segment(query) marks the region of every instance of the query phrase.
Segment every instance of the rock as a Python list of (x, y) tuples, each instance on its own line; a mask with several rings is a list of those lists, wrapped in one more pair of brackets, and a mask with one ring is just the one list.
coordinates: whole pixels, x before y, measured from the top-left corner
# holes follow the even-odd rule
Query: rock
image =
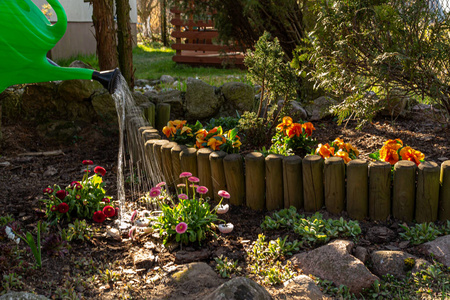
[(122, 239), (120, 232), (117, 228), (108, 228), (106, 232), (107, 236), (108, 236), (118, 241), (121, 241)]
[(438, 238), (433, 241), (428, 242), (418, 246), (417, 248), (421, 251), (430, 256), (433, 255), (433, 258), (447, 267), (450, 267), (450, 235), (446, 235)]
[(138, 91), (136, 91), (132, 93), (135, 104), (139, 106), (140, 105), (149, 101), (147, 97), (142, 93)]
[(307, 111), (310, 116), (309, 120), (312, 121), (316, 121), (331, 116), (331, 112), (330, 111), (331, 107), (339, 103), (335, 100), (329, 97), (323, 96), (321, 96), (313, 101), (313, 103), (305, 106), (305, 110)]
[(181, 250), (176, 253), (175, 262), (179, 264), (182, 263), (187, 263), (191, 262), (204, 260), (208, 258), (210, 255), (210, 251), (207, 249), (201, 249), (203, 250), (195, 251), (191, 251)]
[(56, 168), (52, 166), (49, 166), (45, 172), (43, 173), (43, 177), (45, 178), (53, 176), (57, 174), (58, 172)]
[(160, 82), (166, 84), (172, 84), (175, 80), (172, 76), (168, 75), (162, 75), (160, 78)]
[(96, 114), (103, 120), (109, 123), (117, 124), (117, 113), (114, 100), (110, 94), (105, 90), (101, 93), (96, 93), (92, 98), (92, 105)]
[(47, 300), (48, 298), (44, 296), (30, 293), (24, 292), (16, 292), (12, 291), (0, 296), (0, 300)]
[(138, 269), (149, 269), (153, 267), (153, 266), (157, 260), (157, 256), (153, 255), (152, 251), (147, 250), (144, 248), (143, 250), (142, 248), (137, 251), (132, 253), (133, 262), (137, 270)]
[(135, 82), (135, 86), (142, 87), (146, 86), (147, 84), (148, 86), (150, 81), (146, 79), (136, 79)]
[[(381, 276), (388, 274), (390, 274), (398, 278), (404, 278), (409, 270), (414, 273), (419, 271), (422, 264), (430, 265), (426, 260), (425, 260), (401, 251), (375, 251), (371, 254), (371, 258), (373, 265), (373, 270), (376, 275)], [(412, 258), (414, 259), (414, 264), (409, 267), (405, 264), (405, 259)]]
[(43, 83), (29, 84), (25, 87), (21, 102), (22, 102), (22, 115), (28, 118), (35, 119), (39, 122), (44, 122), (50, 119), (60, 119), (55, 102), (57, 95), (58, 83), (52, 82), (45, 82)]
[(396, 117), (400, 115), (404, 115), (406, 106), (410, 99), (401, 89), (392, 89), (390, 94), (388, 98), (380, 100), (380, 104), (384, 106), (384, 108), (380, 111), (381, 115), (386, 116)]
[(69, 67), (74, 68), (78, 68), (91, 69), (95, 69), (92, 66), (84, 62), (79, 60), (76, 60), (72, 62), (69, 66)]
[(268, 300), (273, 298), (270, 295), (262, 286), (251, 280), (247, 278), (241, 277), (236, 277), (223, 284), (217, 288), (214, 292), (202, 299), (209, 300)]
[(58, 95), (66, 101), (74, 101), (81, 102), (91, 98), (94, 93), (103, 91), (104, 87), (97, 81), (91, 80), (80, 80), (66, 80), (61, 82), (58, 89)]
[[(289, 111), (289, 116), (291, 116), (295, 119), (294, 121), (298, 119), (305, 120), (307, 119), (307, 114), (306, 110), (302, 107), (300, 103), (296, 101), (292, 101), (289, 103), (291, 107)], [(284, 100), (281, 100), (277, 102), (278, 108), (280, 110), (284, 103)]]
[[(7, 88), (4, 92), (0, 93), (0, 113), (7, 119), (13, 120), (16, 118), (22, 118), (21, 98), (24, 92), (23, 88), (19, 89), (15, 88)], [(0, 117), (0, 128), (1, 126), (1, 115)]]
[(354, 256), (364, 263), (366, 262), (369, 256), (369, 254), (366, 248), (359, 246), (357, 246), (354, 252)]
[[(234, 109), (238, 111), (241, 116), (243, 112), (252, 110), (254, 105), (255, 94), (252, 86), (241, 82), (228, 82), (221, 86), (220, 89), (224, 96), (226, 102), (230, 102)], [(232, 115), (236, 115), (234, 111)]]
[(371, 273), (360, 260), (351, 255), (350, 252), (354, 245), (353, 242), (342, 240), (336, 240), (326, 245), (318, 248), (309, 252), (301, 253), (294, 256), (290, 259), (295, 267), (302, 269), (305, 274), (312, 274), (321, 278), (332, 281), (338, 286), (342, 284), (347, 286), (352, 293), (359, 293), (365, 288), (369, 288), (379, 278)]
[(320, 289), (310, 277), (305, 275), (300, 275), (284, 283), (284, 287), (281, 292), (284, 295), (285, 299), (312, 300), (326, 299), (325, 295), (320, 291)]
[(169, 90), (171, 91), (167, 91), (161, 92), (158, 96), (158, 103), (166, 103), (170, 105), (170, 116), (171, 120), (180, 119), (184, 119), (184, 116), (185, 110), (181, 91), (175, 90)]
[(373, 243), (386, 243), (394, 239), (395, 239), (396, 235), (395, 232), (387, 227), (383, 226), (374, 226), (369, 229), (366, 235), (366, 239)]
[(203, 262), (196, 262), (185, 265), (183, 265), (181, 270), (175, 273), (170, 276), (171, 280), (179, 284), (189, 286), (194, 284), (200, 287), (205, 287), (210, 288), (219, 286), (223, 281), (219, 277), (209, 265)]
[(194, 79), (190, 77), (187, 81), (186, 94), (185, 92), (186, 106), (186, 120), (194, 122), (197, 120), (201, 120), (208, 119), (214, 116), (219, 110), (222, 103), (222, 98), (216, 95), (215, 88), (200, 80)]

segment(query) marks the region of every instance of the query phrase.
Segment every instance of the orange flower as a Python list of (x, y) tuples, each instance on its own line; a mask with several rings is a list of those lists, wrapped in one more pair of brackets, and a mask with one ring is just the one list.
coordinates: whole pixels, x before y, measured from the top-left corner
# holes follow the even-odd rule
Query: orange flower
[(330, 147), (328, 143), (324, 145), (320, 144), (318, 146), (315, 153), (319, 155), (323, 158), (326, 159), (334, 155), (334, 147)]
[(346, 152), (351, 153), (349, 152), (353, 151), (356, 157), (357, 156), (359, 155), (359, 149), (358, 151), (356, 147), (355, 147), (349, 143), (345, 143), (343, 146), (343, 150), (344, 148)]
[(214, 136), (208, 140), (207, 146), (208, 146), (213, 150), (219, 150), (220, 145), (221, 145), (225, 142), (225, 138), (222, 136)]
[(169, 124), (177, 129), (181, 129), (187, 121), (183, 120), (185, 121), (177, 120), (173, 120), (175, 121), (169, 121)]
[(306, 133), (308, 137), (312, 135), (312, 131), (315, 130), (315, 129), (312, 123), (311, 122), (307, 122), (307, 123), (302, 124), (302, 128), (306, 129), (305, 130), (305, 134)]
[(339, 138), (337, 138), (331, 143), (337, 146), (338, 147), (340, 148), (338, 149), (342, 149), (344, 145), (344, 141), (341, 139)]
[(278, 124), (276, 128), (278, 131), (282, 131), (284, 132), (289, 128), (291, 127), (293, 122), (291, 117), (286, 116), (286, 117), (283, 118), (282, 123)]
[(399, 156), (397, 152), (397, 149), (395, 149), (383, 146), (380, 151), (380, 159), (383, 161), (388, 162), (392, 165), (394, 165), (399, 160)]
[(422, 162), (420, 161), (425, 159), (425, 155), (419, 151), (415, 150), (408, 146), (405, 147), (404, 147), (399, 151), (400, 157), (401, 155), (402, 160), (407, 160), (412, 161), (418, 165)]
[(391, 139), (387, 141), (386, 141), (383, 146), (384, 147), (391, 148), (389, 149), (397, 150), (403, 147), (403, 142), (399, 139), (391, 140)]
[(294, 135), (298, 137), (303, 133), (302, 130), (302, 124), (296, 123), (293, 124), (287, 129), (286, 134), (290, 138), (292, 138)]
[(343, 162), (347, 163), (352, 160), (351, 159), (349, 156), (349, 154), (341, 149), (335, 153), (335, 154), (336, 157), (340, 157), (345, 161)]
[(172, 129), (170, 127), (166, 126), (162, 129), (162, 131), (167, 137), (168, 139), (172, 134), (173, 136)]
[(191, 132), (192, 134), (192, 129), (190, 127), (186, 126), (182, 128), (180, 134), (183, 134), (185, 132), (189, 135)]

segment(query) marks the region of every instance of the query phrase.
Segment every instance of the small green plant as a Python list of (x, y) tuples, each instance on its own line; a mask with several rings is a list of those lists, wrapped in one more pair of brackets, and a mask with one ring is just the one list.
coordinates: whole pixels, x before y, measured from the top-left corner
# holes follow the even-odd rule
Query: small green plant
[(290, 255), (294, 252), (299, 250), (301, 243), (297, 241), (291, 242), (287, 242), (287, 236), (283, 239), (280, 238), (267, 242), (266, 238), (263, 234), (259, 234), (257, 239), (253, 244), (248, 254), (251, 265), (250, 266), (252, 273), (256, 274), (264, 283), (273, 284), (278, 284), (293, 277), (295, 273), (292, 268), (289, 262), (285, 265), (282, 265), (281, 260), (285, 259), (285, 255)]
[(23, 286), (23, 282), (21, 280), (22, 278), (23, 277), (15, 273), (11, 273), (9, 274), (5, 274), (3, 275), (2, 288), (7, 291), (11, 290), (12, 289), (19, 289)]
[(406, 231), (399, 234), (401, 238), (410, 242), (414, 245), (418, 245), (435, 239), (439, 236), (443, 234), (445, 229), (443, 231), (431, 222), (427, 223), (417, 224), (411, 228), (406, 225), (398, 225)]
[(12, 215), (8, 214), (5, 216), (0, 216), (0, 227), (6, 226), (8, 224), (14, 222), (14, 219)]
[(92, 237), (93, 233), (90, 225), (87, 225), (86, 220), (81, 220), (77, 219), (71, 224), (69, 224), (67, 229), (63, 229), (62, 233), (63, 237), (66, 241), (70, 242), (74, 240), (79, 240), (81, 241), (88, 240)]
[(209, 122), (206, 124), (205, 129), (209, 131), (215, 127), (222, 127), (224, 131), (228, 131), (238, 126), (239, 118), (229, 117), (222, 117), (215, 119), (216, 118), (211, 118)]
[(33, 255), (35, 259), (37, 268), (41, 268), (42, 264), (41, 247), (41, 222), (40, 220), (37, 224), (37, 236), (36, 241), (37, 239), (37, 245), (36, 243), (33, 236), (30, 232), (27, 232), (25, 237), (18, 234), (17, 234), (19, 238), (23, 240), (30, 248)]
[(317, 277), (313, 277), (316, 283), (320, 288), (323, 293), (331, 296), (335, 299), (356, 299), (355, 295), (351, 293), (350, 292), (348, 287), (344, 285), (341, 285), (337, 286), (331, 281), (323, 279)]
[(291, 207), (288, 209), (284, 209), (274, 213), (272, 217), (266, 216), (261, 226), (263, 230), (273, 230), (281, 227), (290, 229), (302, 237), (302, 242), (308, 245), (313, 245), (319, 243), (324, 243), (328, 241), (332, 238), (341, 237), (351, 237), (356, 238), (361, 233), (361, 229), (357, 221), (345, 221), (342, 217), (338, 220), (328, 219), (323, 219), (323, 216), (319, 212), (310, 217), (306, 217), (297, 213), (295, 207)]
[(242, 271), (241, 267), (238, 267), (238, 260), (228, 260), (228, 258), (222, 255), (213, 259), (217, 262), (215, 263), (217, 263), (215, 268), (218, 272), (223, 278), (230, 278), (232, 274), (236, 274)]
[(404, 261), (404, 269), (407, 271), (411, 271), (414, 267), (416, 262), (414, 258), (406, 258)]

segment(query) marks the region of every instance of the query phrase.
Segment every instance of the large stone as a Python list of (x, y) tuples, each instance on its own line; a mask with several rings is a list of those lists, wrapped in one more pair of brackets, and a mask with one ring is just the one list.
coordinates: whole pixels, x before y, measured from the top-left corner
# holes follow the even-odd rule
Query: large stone
[(101, 93), (98, 93), (93, 96), (92, 101), (92, 105), (96, 114), (103, 120), (110, 123), (117, 123), (117, 113), (114, 100), (110, 94), (105, 90)]
[(217, 288), (214, 292), (202, 299), (205, 300), (268, 300), (273, 298), (270, 295), (262, 286), (251, 280), (247, 278), (243, 277), (236, 277), (223, 284)]
[(16, 118), (22, 118), (22, 103), (21, 99), (24, 92), (23, 88), (17, 89), (19, 88), (7, 88), (4, 92), (0, 93), (0, 103), (2, 114), (1, 112), (0, 118), (1, 120), (1, 115), (5, 116), (7, 119), (12, 120)]
[(142, 248), (132, 253), (133, 262), (137, 270), (138, 269), (148, 269), (152, 267), (157, 261), (158, 257), (153, 254), (151, 250), (143, 249)]
[(331, 116), (331, 114), (330, 109), (335, 105), (339, 103), (335, 100), (329, 97), (323, 96), (321, 96), (313, 101), (313, 103), (305, 106), (305, 110), (307, 111), (310, 116), (309, 120), (314, 121), (320, 120), (322, 119)]
[(426, 255), (433, 256), (437, 261), (443, 264), (447, 267), (450, 267), (450, 235), (446, 235), (438, 238), (434, 240), (418, 246), (418, 249), (425, 253)]
[(162, 75), (160, 78), (160, 82), (166, 84), (172, 84), (175, 80), (172, 76), (168, 75)]
[(340, 240), (336, 240), (326, 245), (318, 248), (312, 251), (298, 254), (292, 257), (291, 260), (294, 266), (302, 269), (305, 274), (312, 274), (321, 278), (332, 281), (337, 285), (347, 285), (352, 293), (360, 293), (363, 289), (371, 286), (379, 278), (371, 273), (364, 265), (361, 261), (350, 254), (354, 244), (350, 241)]
[(196, 262), (185, 265), (183, 265), (181, 270), (171, 275), (170, 277), (173, 282), (183, 286), (198, 286), (198, 289), (202, 288), (214, 288), (218, 286), (224, 282), (211, 267), (207, 264), (203, 262)]
[(177, 252), (175, 256), (175, 262), (178, 263), (187, 263), (191, 262), (204, 260), (208, 258), (211, 254), (211, 252), (207, 249), (201, 249), (203, 250), (193, 251), (186, 251), (182, 250)]
[(94, 93), (103, 91), (104, 87), (97, 81), (91, 80), (81, 80), (75, 79), (77, 80), (68, 80), (64, 81), (59, 85), (58, 92), (59, 97), (66, 102), (72, 101), (77, 102), (82, 102), (91, 99)]
[(169, 104), (171, 108), (170, 111), (170, 116), (171, 120), (180, 119), (184, 119), (184, 115), (185, 111), (182, 95), (182, 92), (178, 90), (172, 90), (168, 91), (165, 91), (161, 92), (158, 96), (158, 103), (165, 103)]
[(0, 300), (47, 300), (48, 298), (44, 296), (30, 293), (24, 292), (18, 292), (12, 291), (0, 296)]
[(312, 300), (327, 299), (327, 297), (322, 293), (320, 289), (310, 277), (305, 275), (300, 275), (284, 283), (284, 287), (281, 292), (285, 297), (285, 299)]
[[(299, 102), (295, 101), (291, 101), (289, 104), (289, 116), (293, 116), (291, 117), (295, 120), (301, 119), (302, 120), (306, 120), (307, 118), (307, 113), (306, 111)], [(277, 104), (278, 105), (278, 109), (281, 109), (282, 108), (284, 104), (284, 100), (279, 100)]]
[[(425, 260), (401, 251), (386, 251), (375, 251), (371, 254), (371, 258), (373, 265), (373, 271), (376, 275), (381, 276), (388, 274), (390, 274), (398, 278), (404, 278), (409, 270), (413, 272), (413, 273), (418, 272), (423, 264), (428, 265), (429, 263)], [(404, 260), (409, 258), (411, 258), (414, 260), (414, 264), (409, 266)]]
[(246, 111), (251, 111), (253, 108), (255, 100), (255, 94), (253, 89), (250, 85), (240, 82), (228, 82), (221, 86), (221, 91), (223, 94), (226, 102), (230, 102), (234, 109), (238, 111), (241, 114)]
[(22, 96), (22, 104), (23, 114), (26, 118), (35, 119), (38, 121), (45, 121), (49, 119), (58, 117), (57, 106), (55, 102), (57, 96), (58, 82), (45, 82), (43, 83), (29, 84), (25, 87), (24, 92)]
[(148, 98), (142, 93), (138, 91), (136, 91), (131, 94), (133, 94), (133, 98), (135, 102), (136, 105), (138, 105), (149, 102)]
[(389, 242), (395, 238), (396, 236), (395, 232), (387, 227), (383, 226), (374, 226), (369, 229), (366, 235), (366, 239), (373, 243), (385, 243)]
[(214, 116), (219, 110), (222, 103), (221, 98), (215, 93), (215, 88), (200, 80), (189, 78), (188, 77), (185, 97), (186, 101), (186, 120), (192, 121), (208, 119)]

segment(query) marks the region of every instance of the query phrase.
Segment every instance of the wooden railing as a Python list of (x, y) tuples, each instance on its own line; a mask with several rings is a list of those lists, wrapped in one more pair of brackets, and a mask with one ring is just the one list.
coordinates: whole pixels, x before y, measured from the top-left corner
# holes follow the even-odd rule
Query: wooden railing
[(172, 60), (179, 63), (198, 65), (222, 65), (224, 64), (235, 65), (239, 67), (243, 67), (243, 55), (236, 47), (218, 44), (216, 40), (219, 35), (218, 31), (214, 28), (214, 22), (211, 20), (194, 20), (192, 16), (187, 19), (183, 17), (183, 11), (173, 7), (170, 11), (174, 14), (171, 23), (175, 27), (170, 36), (175, 38), (176, 42), (172, 46), (176, 53)]

